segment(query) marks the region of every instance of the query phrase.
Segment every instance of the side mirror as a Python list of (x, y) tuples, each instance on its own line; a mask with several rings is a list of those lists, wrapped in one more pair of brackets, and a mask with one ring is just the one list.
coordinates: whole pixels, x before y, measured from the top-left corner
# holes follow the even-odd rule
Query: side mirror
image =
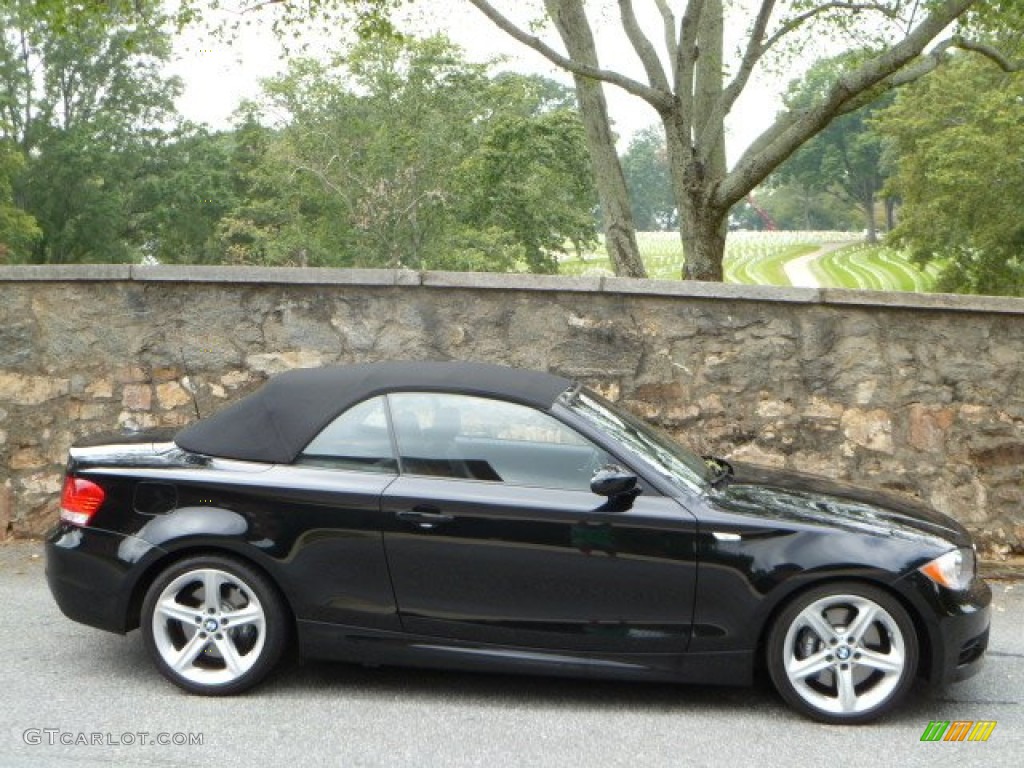
[(635, 495), (638, 480), (637, 476), (616, 465), (608, 465), (601, 468), (593, 475), (590, 486), (593, 493), (612, 498), (625, 495)]

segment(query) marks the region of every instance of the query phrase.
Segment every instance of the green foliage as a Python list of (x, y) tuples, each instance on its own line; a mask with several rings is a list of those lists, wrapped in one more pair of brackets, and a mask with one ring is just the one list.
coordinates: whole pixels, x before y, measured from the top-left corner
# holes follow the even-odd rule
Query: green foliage
[(131, 218), (129, 236), (145, 256), (163, 263), (219, 263), (223, 255), (215, 242), (215, 234), (222, 218), (237, 205), (233, 162), (234, 136), (211, 134), (205, 129), (186, 125), (164, 135), (157, 136), (136, 167), (132, 183), (128, 185), (132, 197), (128, 202)]
[[(359, 18), (364, 39), (330, 61), (294, 60), (285, 75), (266, 82), (261, 100), (240, 110), (236, 130), (222, 134), (176, 123), (172, 102), (179, 85), (161, 75), (171, 51), (165, 7), (155, 2), (66, 4), (18, 0), (0, 6), (0, 135), (12, 149), (0, 158), (0, 240), (2, 259), (48, 263), (155, 260), (162, 263), (229, 263), (555, 271), (557, 254), (594, 242), (593, 197), (581, 126), (571, 109), (571, 92), (546, 78), (507, 74), (492, 78), (489, 66), (466, 63), (461, 51), (441, 37), (418, 41), (384, 33), (391, 1), (274, 3), (267, 11), (286, 24), (308, 13), (347, 13)], [(169, 8), (180, 24), (207, 14), (216, 5), (185, 2)]]
[(353, 28), (360, 39), (397, 39), (399, 35), (392, 22), (393, 12), (414, 0), (272, 0), (268, 2), (257, 0), (241, 4), (244, 12), (238, 13), (239, 2), (226, 3), (221, 0), (176, 0), (175, 18), (180, 26), (206, 22), (215, 12), (225, 8), (231, 11), (230, 20), (221, 23), (214, 29), (218, 34), (228, 37), (244, 25), (252, 23), (252, 17), (259, 14), (270, 17), (270, 25), (280, 37), (299, 27), (309, 26), (312, 21), (319, 20), (326, 26), (331, 25), (344, 25)]
[(20, 172), (24, 164), (24, 159), (18, 150), (8, 141), (2, 141), (0, 145), (0, 264), (9, 263), (22, 263), (27, 261), (41, 232), (34, 218), (15, 205), (12, 181)]
[(1024, 221), (1020, 213), (1024, 206), (1024, 166), (1019, 160), (1024, 138), (1021, 105), (1024, 100), (1024, 78), (1002, 73), (988, 62), (967, 56), (957, 56), (954, 62), (900, 94), (895, 104), (877, 118), (878, 129), (892, 142), (897, 152), (896, 174), (890, 185), (903, 201), (892, 242), (909, 249), (917, 263), (940, 266), (939, 289), (975, 293), (1024, 295)]
[[(849, 203), (832, 194), (824, 193), (818, 189), (794, 181), (757, 191), (757, 204), (767, 212), (780, 230), (795, 231), (854, 231), (862, 228), (863, 218)], [(746, 223), (745, 229), (763, 229), (763, 224), (755, 214), (749, 214), (739, 220)]]
[(496, 232), (506, 231), (523, 249), (523, 257), (531, 272), (557, 272), (557, 255), (565, 253), (566, 242), (570, 241), (576, 253), (597, 243), (593, 212), (597, 201), (590, 180), (583, 127), (575, 113), (567, 109), (560, 110), (529, 117), (515, 115), (498, 117), (478, 150), (463, 166), (464, 173), (460, 179), (462, 198), (460, 218), (486, 226)]
[[(315, 187), (305, 179), (299, 179), (306, 184), (295, 184), (289, 169), (280, 156), (280, 139), (278, 133), (258, 122), (255, 105), (247, 105), (240, 114), (240, 122), (229, 138), (232, 142), (230, 196), (234, 202), (217, 224), (212, 248), (226, 263), (280, 266), (319, 265), (329, 263), (324, 253), (310, 253), (317, 227), (328, 225), (335, 217), (327, 215), (305, 222), (301, 213), (312, 214), (309, 203), (303, 203), (303, 192)], [(311, 199), (317, 199), (316, 194), (306, 194)]]
[(677, 214), (668, 161), (664, 134), (660, 126), (652, 126), (639, 132), (634, 136), (622, 158), (622, 166), (630, 196), (635, 226), (642, 231), (667, 230), (677, 225)]
[[(777, 169), (771, 180), (776, 187), (789, 187), (791, 193), (804, 192), (806, 197), (816, 197), (804, 206), (806, 217), (796, 228), (811, 229), (834, 228), (819, 219), (834, 207), (821, 199), (826, 196), (837, 198), (841, 202), (861, 209), (865, 228), (873, 238), (876, 226), (874, 209), (877, 195), (883, 188), (887, 173), (883, 158), (883, 145), (881, 137), (869, 127), (872, 116), (892, 103), (895, 94), (888, 92), (861, 109), (839, 117), (806, 143)], [(820, 98), (842, 73), (861, 61), (863, 54), (859, 52), (848, 52), (839, 56), (819, 61), (801, 79), (792, 81), (785, 99), (786, 109), (795, 110), (807, 108)]]
[(132, 202), (136, 177), (159, 133), (147, 128), (169, 118), (178, 84), (160, 73), (170, 54), (170, 43), (162, 16), (143, 17), (118, 5), (96, 20), (52, 4), (17, 0), (0, 6), (0, 81), (3, 97), (0, 101), (0, 134), (18, 147), (24, 164), (13, 180), (14, 198), (37, 222), (41, 232), (29, 257), (36, 262), (126, 261), (134, 259)]
[(562, 87), (541, 78), (507, 74), (491, 79), (487, 66), (465, 62), (461, 51), (442, 37), (423, 40), (391, 39), (364, 40), (329, 64), (308, 60), (294, 60), (285, 75), (266, 82), (261, 102), (250, 106), (250, 128), (276, 114), (278, 123), (262, 135), (258, 161), (245, 174), (245, 191), (238, 193), (239, 207), (227, 214), (219, 234), (232, 259), (253, 263), (301, 263), (343, 266), (553, 271), (567, 241), (582, 246), (594, 241), (594, 204), (582, 128), (574, 113), (564, 108), (570, 97)]

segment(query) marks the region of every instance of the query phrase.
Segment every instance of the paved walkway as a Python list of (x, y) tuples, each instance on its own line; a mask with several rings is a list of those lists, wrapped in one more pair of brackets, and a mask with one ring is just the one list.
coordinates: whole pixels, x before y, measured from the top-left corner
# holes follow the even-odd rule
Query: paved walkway
[(793, 286), (815, 288), (821, 287), (810, 267), (811, 263), (832, 252), (851, 245), (857, 241), (844, 241), (823, 245), (818, 250), (784, 263), (783, 268), (788, 279)]

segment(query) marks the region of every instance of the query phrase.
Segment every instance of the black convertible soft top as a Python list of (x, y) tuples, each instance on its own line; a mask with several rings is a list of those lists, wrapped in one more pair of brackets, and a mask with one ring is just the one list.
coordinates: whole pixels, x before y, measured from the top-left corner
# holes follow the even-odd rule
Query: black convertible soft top
[(272, 463), (291, 463), (314, 437), (338, 415), (359, 402), (382, 393), (400, 391), (445, 391), (499, 398), (547, 409), (574, 382), (550, 373), (476, 363), (454, 362), (390, 362), (293, 370), (274, 376), (260, 389), (218, 412), (187, 427), (175, 435), (174, 442), (184, 450), (209, 456)]

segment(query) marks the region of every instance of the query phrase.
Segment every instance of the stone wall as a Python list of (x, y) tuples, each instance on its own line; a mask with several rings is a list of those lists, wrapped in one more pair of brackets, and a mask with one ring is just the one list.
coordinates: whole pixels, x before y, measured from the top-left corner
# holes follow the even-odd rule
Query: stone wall
[(55, 519), (61, 471), (69, 444), (76, 436), (119, 428), (182, 425), (257, 387), (268, 375), (290, 367), (389, 359), (471, 359), (547, 369), (582, 379), (679, 435), (700, 451), (830, 475), (919, 496), (972, 527), (991, 554), (1024, 551), (1024, 300), (912, 295), (586, 278), (377, 271), (96, 266), (0, 268), (0, 532), (38, 535)]

